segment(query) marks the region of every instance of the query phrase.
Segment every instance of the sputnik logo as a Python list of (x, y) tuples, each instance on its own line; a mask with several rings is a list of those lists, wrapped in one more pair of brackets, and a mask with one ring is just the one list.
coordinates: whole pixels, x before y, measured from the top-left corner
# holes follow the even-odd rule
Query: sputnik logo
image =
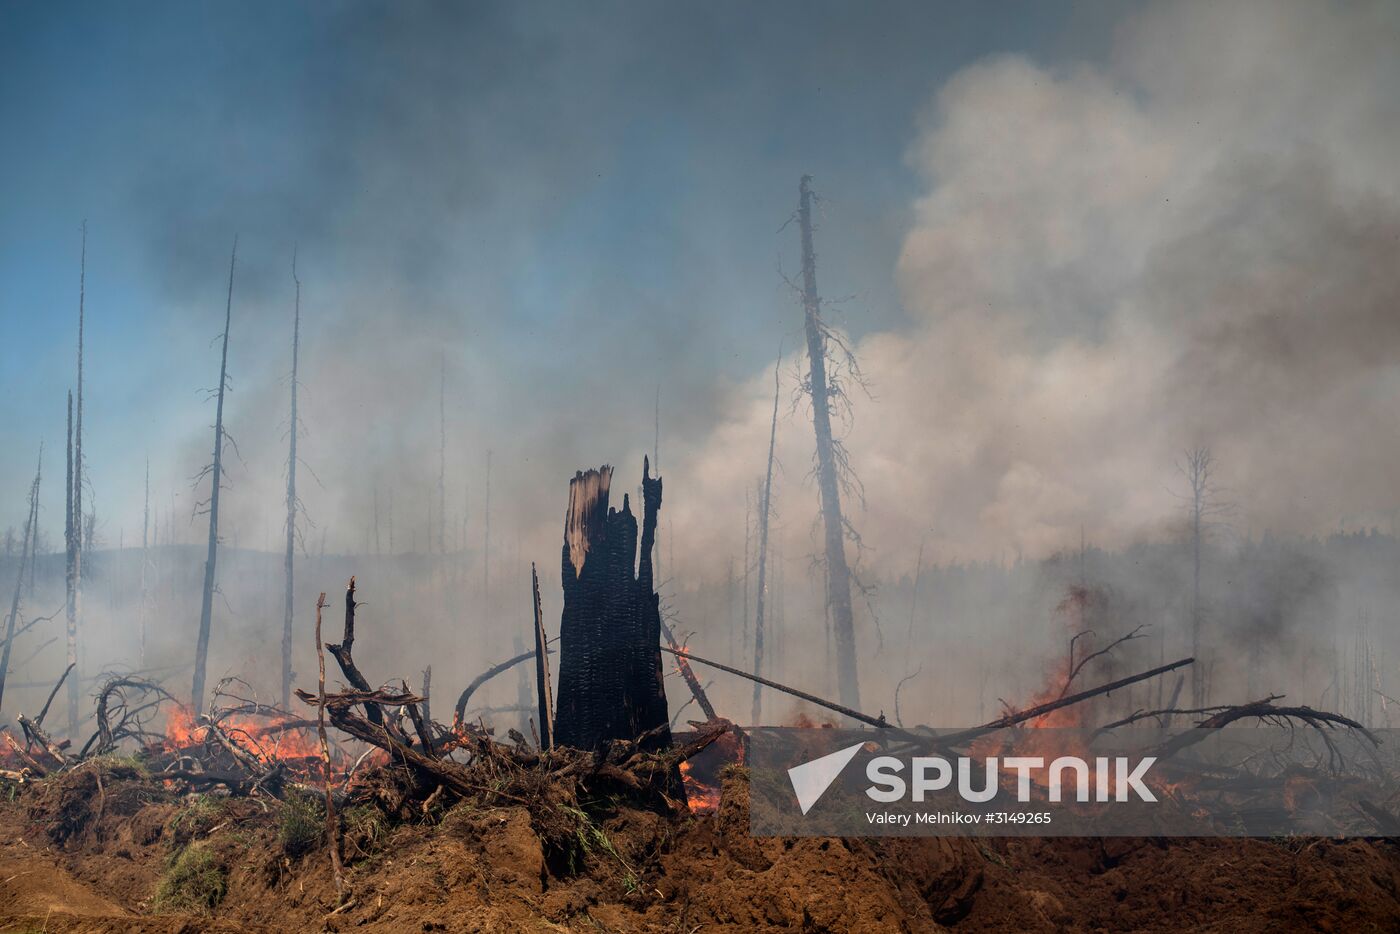
[(806, 815), (865, 744), (861, 742), (789, 769), (788, 773), (802, 813)]

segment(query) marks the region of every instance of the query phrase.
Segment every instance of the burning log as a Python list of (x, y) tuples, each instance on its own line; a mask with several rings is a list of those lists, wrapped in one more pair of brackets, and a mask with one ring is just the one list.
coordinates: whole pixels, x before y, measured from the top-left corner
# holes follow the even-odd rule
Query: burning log
[(0, 729), (0, 737), (4, 738), (6, 744), (10, 750), (25, 766), (27, 771), (36, 776), (41, 777), (47, 775), (49, 770), (43, 766), (5, 730)]
[(54, 761), (59, 769), (66, 767), (69, 763), (62, 747), (56, 743), (43, 731), (42, 727), (22, 714), (16, 718), (26, 736), (27, 741), (31, 747), (35, 744)]
[(661, 660), (659, 598), (653, 587), (652, 555), (663, 481), (649, 476), (649, 460), (643, 458), (643, 517), (639, 549), (637, 523), (625, 494), (621, 511), (608, 508), (612, 470), (609, 466), (578, 473), (571, 482), (561, 562), (564, 605), (561, 622), (559, 683), (554, 729), (557, 744), (583, 749), (602, 749), (609, 741), (644, 736), (651, 749), (666, 749), (671, 742)]

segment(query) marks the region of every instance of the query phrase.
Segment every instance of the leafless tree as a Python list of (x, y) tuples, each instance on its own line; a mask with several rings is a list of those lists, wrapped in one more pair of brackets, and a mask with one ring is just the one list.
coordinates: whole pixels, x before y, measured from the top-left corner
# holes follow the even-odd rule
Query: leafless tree
[(740, 657), (746, 654), (748, 645), (750, 594), (750, 575), (752, 567), (751, 557), (752, 519), (752, 499), (750, 491), (745, 487), (745, 545), (743, 562), (742, 591), (743, 610), (741, 618), (742, 624), (740, 639)]
[[(753, 674), (763, 676), (765, 604), (767, 581), (767, 563), (769, 526), (776, 440), (776, 428), (780, 391), (780, 373), (782, 350), (780, 345), (774, 372), (775, 391), (765, 478), (760, 492), (757, 569), (757, 589), (754, 636), (755, 644)], [(761, 723), (761, 685), (755, 681), (753, 691), (751, 724), (757, 725)]]
[(1208, 535), (1233, 509), (1233, 505), (1223, 500), (1214, 475), (1216, 464), (1209, 447), (1198, 446), (1186, 451), (1176, 466), (1186, 481), (1188, 489), (1184, 496), (1189, 515), (1193, 567), (1191, 607), (1191, 654), (1198, 660), (1191, 670), (1192, 699), (1193, 707), (1204, 707), (1210, 666), (1202, 654), (1202, 633), (1204, 626), (1204, 609), (1201, 590), (1203, 545)]
[(148, 604), (149, 532), (150, 524), (149, 457), (147, 457), (145, 468), (142, 545), (140, 579), (139, 634), (139, 656), (142, 669), (146, 664), (146, 647)]
[(446, 431), (445, 424), (445, 353), (441, 356), (439, 408), (440, 432), (438, 494), (437, 543), (439, 556), (446, 554), (446, 526), (447, 516), (446, 497), (445, 464)]
[(216, 392), (216, 414), (212, 460), (201, 472), (196, 481), (207, 475), (210, 479), (210, 498), (198, 508), (207, 512), (209, 519), (207, 553), (203, 583), (200, 624), (196, 649), (191, 697), (192, 708), (198, 713), (202, 711), (208, 649), (211, 629), (213, 597), (216, 584), (216, 569), (218, 542), (218, 516), (223, 476), (223, 445), (226, 437), (223, 425), (224, 400), (228, 383), (227, 374), (228, 345), (231, 320), (231, 305), (238, 238), (235, 236), (231, 255), (227, 293), (225, 325), (221, 337), (222, 350), (219, 381)]
[[(75, 520), (74, 504), (73, 394), (70, 389), (67, 400), (66, 442), (65, 525), (65, 620), (66, 660), (71, 667), (77, 664), (78, 601), (76, 588), (78, 531)], [(70, 735), (76, 732), (77, 720), (78, 693), (75, 683), (78, 679), (71, 679), (68, 689), (68, 726)]]
[(491, 493), (492, 451), (488, 450), (486, 454), (486, 470), (483, 521), (484, 525), (483, 552), (482, 556), (483, 566), (483, 603), (488, 603), (490, 595), (491, 519)]
[[(85, 309), (86, 220), (81, 227), (80, 284), (77, 353), (77, 399), (75, 424), (71, 392), (69, 400), (67, 503), (65, 526), (65, 541), (67, 552), (66, 583), (67, 661), (76, 666), (78, 659), (78, 638), (82, 614), (82, 557), (84, 528), (82, 502), (84, 467), (82, 450), (83, 400), (83, 365)], [(68, 724), (70, 733), (76, 732), (79, 698), (79, 676), (68, 680)]]
[(19, 612), (22, 588), (26, 569), (26, 557), (32, 552), (31, 543), (37, 530), (38, 503), (42, 472), (43, 449), (41, 444), (39, 451), (39, 461), (35, 477), (31, 485), (29, 500), (29, 509), (20, 550), (20, 559), (10, 611), (6, 621), (6, 630), (3, 651), (0, 651), (0, 706), (2, 706), (6, 676), (9, 669), (11, 654)]
[[(816, 470), (825, 542), (826, 605), (830, 613), (835, 644), (838, 688), (841, 704), (856, 710), (860, 705), (851, 587), (851, 574), (844, 550), (845, 538), (853, 531), (842, 514), (840, 498), (844, 475), (849, 477), (847, 454), (832, 433), (832, 404), (845, 402), (845, 394), (829, 358), (829, 344), (840, 342), (823, 321), (815, 273), (816, 258), (813, 240), (811, 176), (803, 176), (800, 182), (798, 218), (800, 226), (802, 255), (802, 297), (809, 368), (804, 387), (811, 400), (816, 444)], [(846, 354), (851, 376), (860, 380), (852, 355)]]
[(298, 536), (297, 522), (300, 504), (296, 488), (296, 474), (298, 462), (297, 447), (299, 431), (298, 396), (299, 361), (300, 283), (297, 271), (297, 256), (295, 248), (292, 263), (292, 275), (295, 291), (291, 373), (290, 378), (290, 406), (288, 431), (289, 447), (287, 466), (286, 513), (284, 566), (284, 614), (281, 644), (282, 673), (281, 684), (281, 702), (284, 709), (290, 706), (292, 671), (292, 639), (294, 615), (295, 579), (295, 548)]

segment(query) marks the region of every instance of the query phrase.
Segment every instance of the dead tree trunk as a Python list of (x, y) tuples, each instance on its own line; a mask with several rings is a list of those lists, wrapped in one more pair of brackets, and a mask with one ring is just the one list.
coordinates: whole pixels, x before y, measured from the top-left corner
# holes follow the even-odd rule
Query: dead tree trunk
[(3, 651), (0, 651), (0, 709), (3, 709), (3, 699), (6, 677), (9, 667), (24, 580), (27, 559), (30, 553), (30, 543), (33, 537), (37, 535), (37, 519), (39, 492), (41, 481), (43, 452), (41, 443), (39, 454), (39, 462), (34, 480), (31, 485), (28, 515), (21, 544), (19, 566), (9, 614), (6, 623), (6, 630)]
[(486, 465), (484, 511), (484, 531), (482, 559), (483, 563), (483, 603), (489, 613), (490, 587), (490, 564), (491, 546), (490, 531), (492, 451), (488, 450), (486, 454)]
[(141, 559), (139, 623), (139, 656), (142, 669), (146, 664), (146, 638), (148, 607), (149, 532), (150, 526), (149, 471), (149, 458), (147, 456), (145, 469), (142, 546)]
[[(70, 666), (75, 666), (77, 658), (77, 623), (78, 613), (76, 587), (77, 561), (76, 546), (79, 533), (75, 523), (74, 498), (73, 396), (70, 389), (67, 400), (65, 522), (65, 585), (66, 591), (65, 612), (66, 660)], [(70, 682), (67, 695), (68, 705), (68, 731), (70, 736), (76, 735), (78, 704), (77, 678)]]
[(743, 610), (738, 659), (742, 660), (748, 649), (750, 590), (751, 553), (752, 517), (751, 494), (746, 484), (745, 493), (745, 546), (743, 564), (742, 589)]
[[(294, 611), (294, 558), (298, 504), (296, 485), (298, 422), (299, 317), (300, 303), (300, 285), (296, 269), (296, 255), (294, 250), (292, 272), (295, 288), (294, 323), (290, 385), (289, 450), (287, 469), (285, 545), (284, 568), (285, 581), (284, 604), (284, 617), (281, 644), (282, 668), (281, 697), (284, 710), (290, 707), (292, 672), (292, 642)], [(377, 520), (377, 502), (376, 498), (376, 524)]]
[(1191, 604), (1191, 644), (1193, 656), (1203, 660), (1191, 672), (1192, 703), (1196, 707), (1205, 706), (1208, 698), (1208, 680), (1212, 665), (1202, 641), (1206, 612), (1202, 596), (1202, 567), (1205, 539), (1216, 523), (1221, 521), (1233, 511), (1233, 504), (1219, 499), (1215, 476), (1215, 462), (1209, 447), (1196, 447), (1186, 452), (1184, 460), (1176, 465), (1187, 481), (1188, 491), (1185, 495), (1190, 518), (1193, 573)]
[(818, 484), (824, 528), (827, 602), (831, 615), (835, 641), (839, 697), (845, 706), (860, 708), (849, 568), (844, 551), (845, 525), (841, 510), (839, 468), (831, 423), (832, 390), (827, 373), (827, 335), (820, 314), (821, 301), (817, 291), (811, 212), (812, 193), (810, 176), (803, 176), (800, 183), (799, 217), (801, 234), (803, 279), (802, 293), (809, 364), (809, 389), (812, 401), (818, 472)]
[(446, 555), (446, 524), (447, 518), (445, 472), (445, 447), (446, 443), (445, 416), (445, 352), (440, 359), (439, 425), (440, 429), (438, 493), (437, 550), (440, 556)]
[(540, 749), (545, 750), (552, 750), (554, 746), (553, 702), (547, 653), (547, 637), (544, 629), (538, 575), (534, 564), (532, 562), (532, 592), (534, 616), (534, 628), (538, 719), (540, 735)]
[(211, 478), (211, 493), (208, 503), (209, 525), (206, 562), (204, 573), (200, 624), (195, 657), (191, 702), (196, 714), (202, 710), (208, 648), (210, 639), (213, 594), (215, 589), (218, 539), (218, 516), (222, 475), (222, 453), (224, 437), (223, 416), (225, 393), (227, 382), (227, 357), (229, 333), (231, 322), (231, 301), (236, 257), (237, 237), (235, 237), (231, 258), (227, 293), (225, 326), (222, 336), (221, 367), (217, 394), (212, 463), (207, 470)]
[[(68, 606), (69, 624), (69, 661), (77, 664), (78, 637), (82, 616), (82, 580), (83, 522), (82, 496), (84, 468), (82, 451), (85, 303), (86, 220), (82, 226), (82, 242), (80, 260), (80, 293), (77, 350), (77, 386), (76, 417), (72, 434), (71, 520), (72, 530), (70, 549), (70, 585)], [(69, 726), (70, 734), (76, 731), (79, 700), (79, 677), (75, 677), (68, 684)]]
[[(780, 386), (779, 373), (781, 362), (781, 345), (775, 366), (775, 390), (766, 473), (759, 508), (757, 587), (755, 629), (754, 675), (762, 675), (765, 645), (765, 607), (768, 540), (776, 433)], [(753, 692), (751, 725), (761, 724), (761, 685), (755, 682)]]
[(671, 740), (662, 673), (659, 600), (653, 581), (652, 551), (662, 494), (662, 480), (649, 477), (649, 461), (644, 458), (642, 531), (639, 550), (636, 523), (626, 494), (621, 511), (608, 507), (612, 468), (579, 472), (571, 482), (562, 555), (563, 612), (561, 617), (559, 684), (554, 733), (556, 744), (598, 750), (612, 740), (642, 740), (643, 748), (658, 749), (669, 746)]

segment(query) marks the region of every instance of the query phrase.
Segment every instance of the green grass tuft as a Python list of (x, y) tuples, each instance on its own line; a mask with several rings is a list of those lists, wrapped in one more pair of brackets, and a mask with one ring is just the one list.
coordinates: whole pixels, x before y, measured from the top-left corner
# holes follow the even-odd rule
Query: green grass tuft
[(305, 795), (293, 794), (288, 796), (279, 818), (278, 839), (283, 851), (287, 856), (295, 858), (308, 853), (324, 840), (325, 832), (324, 807), (315, 799)]
[(197, 843), (186, 847), (170, 860), (166, 871), (158, 885), (154, 905), (158, 911), (209, 911), (216, 907), (227, 893), (227, 872), (207, 845)]

